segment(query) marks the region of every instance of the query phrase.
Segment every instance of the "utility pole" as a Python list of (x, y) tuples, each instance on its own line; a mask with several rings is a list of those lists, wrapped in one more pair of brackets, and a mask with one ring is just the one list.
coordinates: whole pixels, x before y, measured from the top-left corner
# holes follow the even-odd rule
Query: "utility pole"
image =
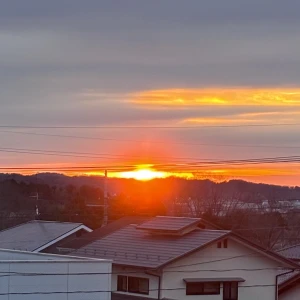
[(108, 223), (108, 200), (107, 183), (107, 170), (105, 170), (104, 185), (104, 205), (103, 222), (102, 227), (106, 226)]
[(36, 194), (34, 196), (30, 196), (30, 198), (34, 198), (36, 199), (35, 208), (35, 219), (38, 219), (39, 215), (39, 209), (38, 204), (39, 200), (38, 185), (37, 187), (38, 182), (38, 178), (36, 173)]
[(38, 202), (39, 200), (39, 194), (40, 193), (36, 192), (36, 197), (35, 195), (36, 199), (36, 218), (38, 218), (39, 214)]

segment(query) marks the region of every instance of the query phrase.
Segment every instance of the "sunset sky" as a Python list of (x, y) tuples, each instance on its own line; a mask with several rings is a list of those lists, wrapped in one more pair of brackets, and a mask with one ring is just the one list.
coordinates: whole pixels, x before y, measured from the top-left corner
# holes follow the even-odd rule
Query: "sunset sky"
[[(130, 177), (134, 169), (143, 169), (141, 177), (145, 178), (149, 175), (145, 169), (157, 169), (156, 177), (175, 174), (190, 178), (210, 178), (218, 180), (241, 178), (252, 181), (292, 185), (300, 185), (300, 163), (237, 165), (226, 164), (214, 166), (189, 167), (186, 163), (221, 160), (237, 160), (291, 156), (297, 156), (300, 149), (300, 20), (299, 16), (300, 4), (299, 0), (228, 0), (224, 1), (176, 0), (149, 1), (133, 0), (51, 0), (1, 1), (0, 18), (0, 139), (0, 165), (3, 172), (12, 172), (8, 168), (34, 168), (38, 171), (63, 168), (95, 166), (86, 173), (93, 174), (102, 173), (96, 167), (113, 166), (110, 175)], [(118, 166), (123, 169), (122, 174), (113, 172)], [(38, 127), (77, 127), (73, 128), (42, 128)], [(86, 172), (75, 169), (72, 174)]]

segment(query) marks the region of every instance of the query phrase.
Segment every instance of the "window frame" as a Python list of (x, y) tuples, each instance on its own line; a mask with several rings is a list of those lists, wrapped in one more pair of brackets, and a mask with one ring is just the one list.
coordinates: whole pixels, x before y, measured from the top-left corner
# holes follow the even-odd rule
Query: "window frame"
[[(186, 285), (186, 295), (190, 296), (195, 295), (220, 295), (221, 293), (220, 282), (212, 282), (206, 281), (208, 282), (187, 282)], [(205, 284), (214, 284), (217, 286), (218, 284), (218, 289), (216, 289), (216, 291), (209, 292), (205, 291)], [(195, 286), (199, 287), (199, 290), (197, 291), (189, 291), (189, 286)]]

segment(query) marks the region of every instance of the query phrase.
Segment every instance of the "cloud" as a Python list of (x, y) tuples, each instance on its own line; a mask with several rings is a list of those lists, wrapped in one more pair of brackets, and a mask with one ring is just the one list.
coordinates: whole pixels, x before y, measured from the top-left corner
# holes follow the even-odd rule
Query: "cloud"
[(256, 106), (260, 105), (267, 106), (300, 106), (300, 88), (288, 88), (284, 89), (276, 88), (237, 88), (191, 89), (180, 89), (158, 90), (141, 92), (133, 95), (130, 101), (131, 102), (138, 105), (145, 105), (149, 107), (161, 107), (168, 106), (172, 107), (207, 106)]

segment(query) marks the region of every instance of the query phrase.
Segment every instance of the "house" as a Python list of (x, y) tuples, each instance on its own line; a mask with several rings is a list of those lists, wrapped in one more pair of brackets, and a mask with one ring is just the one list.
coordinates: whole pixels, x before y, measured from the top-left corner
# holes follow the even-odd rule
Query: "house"
[(129, 225), (99, 239), (73, 252), (77, 256), (93, 258), (105, 258), (113, 260), (112, 277), (112, 300), (137, 300), (152, 299), (197, 300), (201, 299), (222, 300), (251, 300), (255, 299), (274, 300), (277, 296), (277, 281), (279, 277), (278, 273), (283, 274), (296, 267), (296, 263), (272, 251), (268, 251), (229, 231), (205, 228), (203, 220), (196, 218), (162, 217), (158, 216), (138, 225)]
[(72, 300), (111, 300), (110, 288), (111, 284), (111, 269), (112, 263), (110, 260), (86, 259), (76, 257), (46, 254), (12, 250), (0, 249), (0, 300), (61, 300), (65, 299)]
[(300, 244), (292, 246), (280, 250), (277, 252), (281, 255), (285, 256), (285, 257), (294, 261), (298, 264), (298, 268), (295, 268), (294, 272), (289, 272), (291, 273), (287, 274), (280, 279), (278, 287), (279, 295), (279, 300), (299, 300), (300, 298)]
[(0, 247), (6, 249), (11, 249), (35, 252), (52, 253), (58, 253), (57, 247), (63, 242), (92, 231), (91, 229), (80, 223), (56, 222), (35, 220), (23, 224), (0, 231), (0, 240), (1, 242)]

